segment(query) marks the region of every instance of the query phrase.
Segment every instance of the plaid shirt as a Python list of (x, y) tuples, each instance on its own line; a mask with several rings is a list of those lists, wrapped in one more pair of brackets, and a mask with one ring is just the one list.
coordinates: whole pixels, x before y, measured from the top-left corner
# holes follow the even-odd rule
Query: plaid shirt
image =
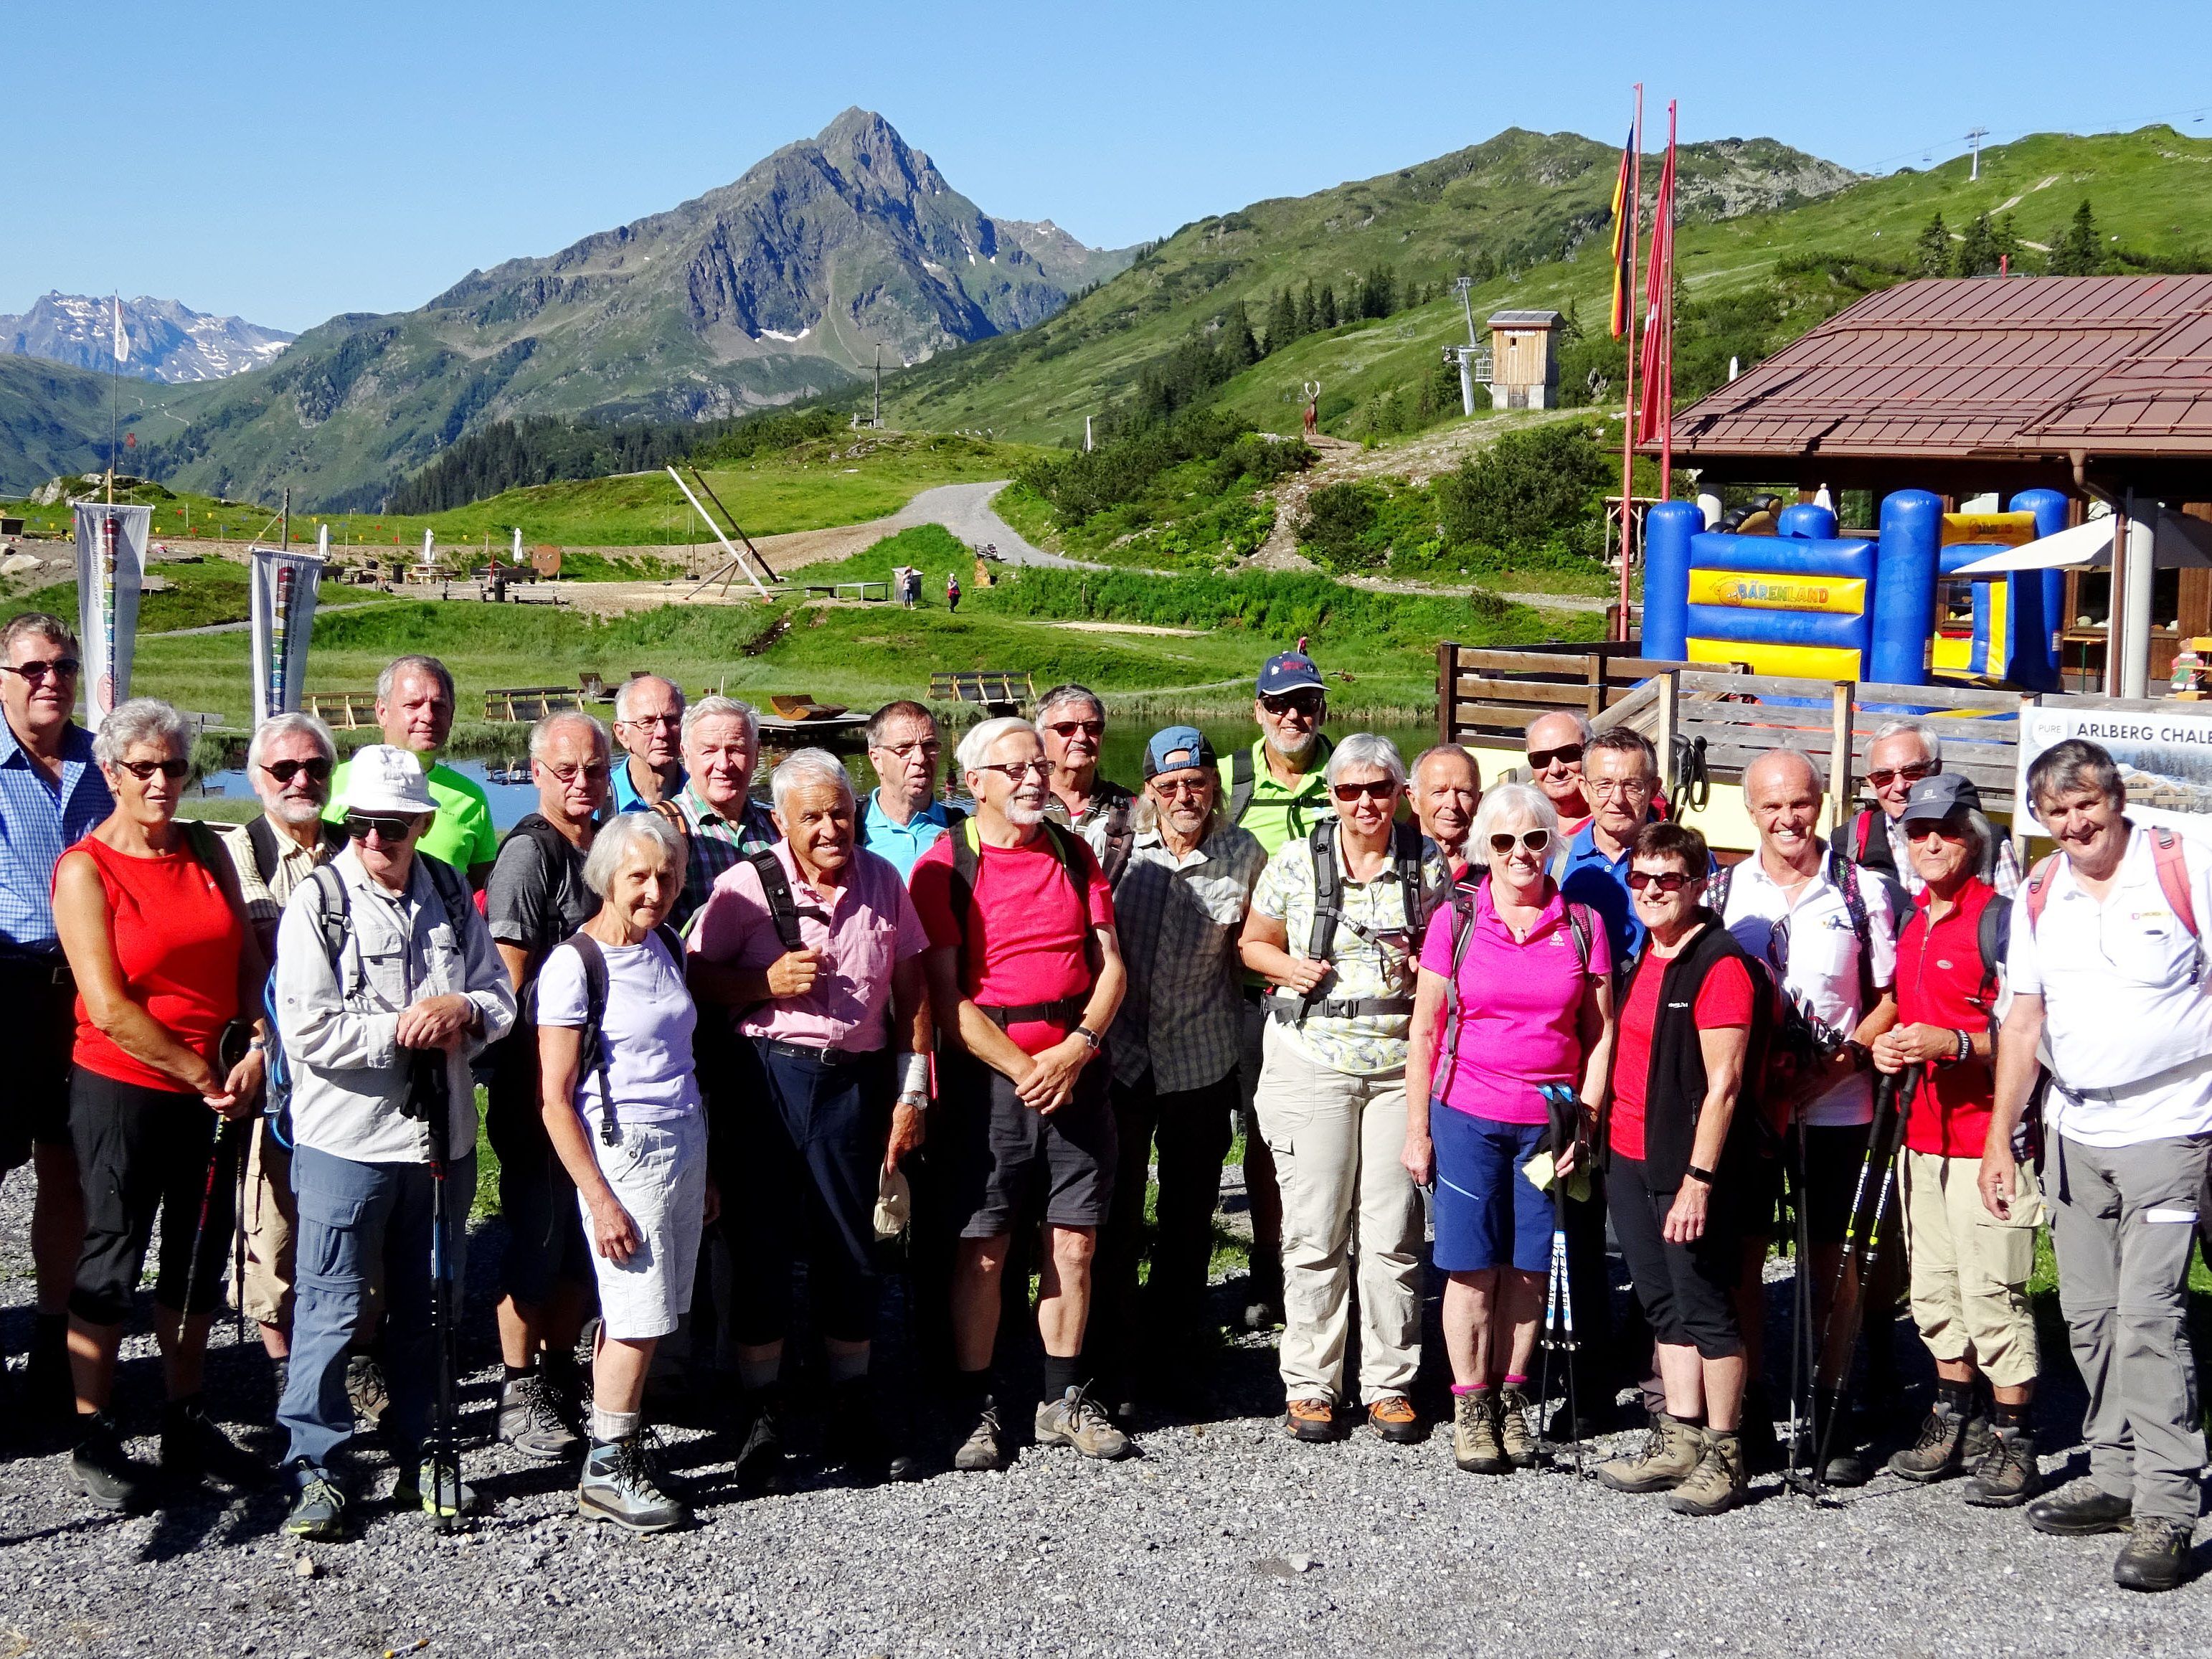
[(52, 873), (62, 853), (104, 820), (114, 810), (112, 793), (93, 759), (92, 734), (72, 722), (64, 732), (62, 777), (58, 789), (21, 744), (11, 726), (0, 720), (0, 951), (13, 954), (55, 952), (58, 948), (52, 907)]
[(689, 786), (656, 808), (684, 836), (690, 847), (684, 890), (669, 921), (682, 931), (704, 905), (719, 876), (751, 853), (770, 848), (781, 838), (766, 807), (748, 797), (735, 819), (723, 817), (699, 799), (695, 788)]
[(276, 933), (292, 892), (319, 866), (331, 860), (345, 844), (343, 839), (325, 832), (313, 851), (301, 846), (279, 828), (276, 834), (278, 863), (268, 881), (263, 880), (252, 846), (249, 825), (223, 827), (217, 831), (232, 860), (239, 879), (247, 921), (259, 935), (264, 951), (273, 963)]
[(1203, 1088), (1227, 1076), (1239, 1062), (1243, 1006), (1237, 938), (1267, 857), (1257, 838), (1242, 829), (1228, 825), (1180, 860), (1165, 848), (1157, 829), (1139, 834), (1115, 897), (1118, 939), (1128, 975), (1127, 990), (1109, 1036), (1115, 1080), (1134, 1087), (1150, 1073), (1156, 1092), (1172, 1093)]

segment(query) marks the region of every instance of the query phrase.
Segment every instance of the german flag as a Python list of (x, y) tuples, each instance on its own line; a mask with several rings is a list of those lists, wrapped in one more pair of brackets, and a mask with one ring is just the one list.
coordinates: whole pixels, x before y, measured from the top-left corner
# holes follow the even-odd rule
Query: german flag
[(1630, 264), (1635, 244), (1638, 215), (1630, 200), (1638, 137), (1632, 124), (1629, 139), (1625, 145), (1612, 202), (1613, 275), (1610, 314), (1611, 337), (1617, 339), (1624, 336), (1628, 326), (1630, 298)]

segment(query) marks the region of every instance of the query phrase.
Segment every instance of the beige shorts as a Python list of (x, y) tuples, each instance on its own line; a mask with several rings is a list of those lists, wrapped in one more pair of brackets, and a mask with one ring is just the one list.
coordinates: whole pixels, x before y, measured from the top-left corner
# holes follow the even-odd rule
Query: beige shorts
[(1979, 1158), (1948, 1158), (1907, 1150), (1903, 1170), (1903, 1215), (1910, 1269), (1910, 1299), (1916, 1324), (1932, 1356), (1942, 1361), (1972, 1360), (1996, 1386), (2021, 1386), (2036, 1379), (2039, 1359), (2034, 1322), (2026, 1289), (2033, 1267), (2036, 1229), (2045, 1208), (2032, 1166), (2020, 1166), (2010, 1217), (2002, 1220), (1987, 1212), (1978, 1190)]
[(289, 1331), (293, 1304), (296, 1205), (292, 1186), (291, 1154), (272, 1135), (265, 1121), (257, 1120), (250, 1132), (244, 1200), (239, 1221), (244, 1241), (245, 1273), (239, 1291), (241, 1310), (258, 1324)]

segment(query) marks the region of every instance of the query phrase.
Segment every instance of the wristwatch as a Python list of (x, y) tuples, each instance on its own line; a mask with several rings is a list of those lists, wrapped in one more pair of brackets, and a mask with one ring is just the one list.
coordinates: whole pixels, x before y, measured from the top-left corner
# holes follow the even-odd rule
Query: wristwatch
[(1098, 1052), (1103, 1045), (1103, 1038), (1086, 1026), (1078, 1026), (1072, 1034), (1084, 1039), (1092, 1052)]
[(1685, 1174), (1687, 1178), (1694, 1180), (1709, 1188), (1714, 1184), (1715, 1176), (1713, 1172), (1692, 1164), (1686, 1168)]

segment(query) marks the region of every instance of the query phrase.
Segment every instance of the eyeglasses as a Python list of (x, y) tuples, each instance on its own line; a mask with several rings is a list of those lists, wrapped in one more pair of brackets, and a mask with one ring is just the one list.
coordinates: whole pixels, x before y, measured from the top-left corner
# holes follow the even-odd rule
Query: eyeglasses
[(1867, 782), (1876, 790), (1887, 789), (1893, 782), (1901, 779), (1909, 783), (1917, 781), (1940, 772), (1940, 762), (1924, 761), (1894, 769), (1886, 768), (1869, 772)]
[(1151, 781), (1152, 788), (1163, 796), (1174, 797), (1184, 794), (1202, 795), (1213, 787), (1212, 780), (1202, 776), (1186, 778), (1157, 777)]
[(364, 842), (373, 835), (388, 843), (404, 841), (413, 830), (415, 819), (410, 816), (349, 812), (345, 817), (344, 827), (350, 841)]
[(1655, 885), (1662, 893), (1671, 895), (1680, 890), (1696, 878), (1686, 873), (1679, 872), (1656, 872), (1632, 869), (1626, 876), (1626, 883), (1632, 891), (1640, 892)]
[(1653, 791), (1656, 781), (1647, 777), (1590, 780), (1586, 777), (1583, 787), (1586, 792), (1601, 799), (1642, 794), (1648, 795)]
[(1096, 739), (1103, 737), (1106, 726), (1103, 720), (1054, 721), (1045, 728), (1066, 741), (1079, 733)]
[(1548, 769), (1556, 763), (1571, 766), (1582, 764), (1585, 747), (1579, 742), (1548, 750), (1529, 751), (1527, 756), (1527, 763), (1532, 773), (1540, 773)]
[(1052, 769), (1052, 763), (1048, 759), (1041, 757), (1030, 762), (1006, 763), (981, 763), (975, 769), (1000, 773), (1018, 783), (1025, 778), (1032, 776), (1048, 776)]
[(75, 678), (81, 671), (81, 662), (76, 659), (64, 657), (48, 660), (33, 661), (19, 665), (0, 664), (0, 668), (19, 676), (30, 684), (38, 684), (50, 674), (63, 678)]
[(897, 744), (880, 744), (872, 746), (876, 752), (889, 753), (902, 761), (909, 759), (918, 753), (927, 757), (934, 757), (941, 752), (942, 744), (937, 738), (933, 738), (911, 741)]
[(149, 781), (157, 771), (169, 781), (180, 781), (188, 776), (191, 770), (191, 762), (184, 758), (173, 758), (158, 761), (129, 760), (118, 761), (117, 764), (142, 782)]
[(541, 763), (564, 787), (574, 783), (580, 774), (586, 781), (595, 783), (605, 781), (611, 774), (610, 763), (572, 763), (562, 765)]
[(305, 772), (313, 782), (325, 783), (331, 776), (332, 767), (329, 759), (315, 757), (305, 760), (283, 760), (264, 763), (262, 769), (283, 786), (289, 786), (301, 772)]
[(1355, 801), (1364, 795), (1369, 799), (1380, 801), (1391, 799), (1401, 787), (1396, 781), (1387, 777), (1362, 783), (1355, 782), (1334, 785), (1331, 792), (1337, 801), (1349, 804)]
[(1258, 700), (1266, 712), (1278, 716), (1293, 711), (1311, 717), (1318, 718), (1325, 706), (1325, 692), (1310, 689), (1282, 695), (1261, 695)]
[(672, 712), (657, 714), (637, 715), (618, 720), (616, 724), (644, 726), (681, 726), (682, 714)]
[(1534, 854), (1540, 855), (1551, 845), (1552, 833), (1548, 829), (1536, 828), (1516, 836), (1510, 833), (1496, 833), (1489, 836), (1489, 845), (1494, 856), (1510, 855), (1517, 846)]

